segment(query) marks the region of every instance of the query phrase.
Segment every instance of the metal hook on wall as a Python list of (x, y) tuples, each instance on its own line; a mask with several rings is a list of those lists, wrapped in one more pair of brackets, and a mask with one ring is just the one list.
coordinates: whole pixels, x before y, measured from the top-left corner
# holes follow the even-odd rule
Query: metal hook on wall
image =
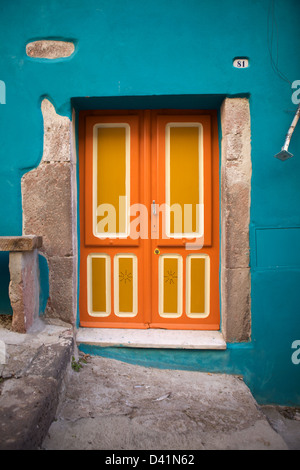
[(294, 156), (288, 150), (291, 138), (297, 124), (300, 117), (300, 103), (299, 105), (291, 125), (286, 136), (285, 142), (284, 145), (279, 153), (275, 155), (275, 158), (277, 158), (283, 161), (284, 161)]

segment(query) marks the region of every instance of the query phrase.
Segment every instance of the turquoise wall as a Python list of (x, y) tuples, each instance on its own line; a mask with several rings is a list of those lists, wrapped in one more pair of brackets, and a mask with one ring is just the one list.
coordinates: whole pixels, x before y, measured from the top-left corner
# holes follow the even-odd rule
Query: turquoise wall
[[(42, 155), (43, 135), (41, 101), (46, 95), (53, 103), (58, 113), (71, 117), (72, 105), (78, 110), (83, 107), (122, 108), (139, 107), (218, 108), (224, 96), (250, 96), (252, 148), (251, 237), (252, 313), (252, 340), (250, 344), (230, 345), (226, 352), (159, 351), (106, 349), (99, 353), (139, 363), (158, 366), (241, 373), (260, 402), (274, 402), (284, 404), (300, 404), (300, 366), (291, 361), (293, 341), (300, 340), (300, 262), (299, 258), (300, 226), (300, 126), (294, 133), (289, 150), (296, 156), (284, 163), (272, 157), (280, 150), (296, 109), (291, 100), (291, 81), (300, 80), (299, 46), (300, 42), (300, 4), (298, 0), (185, 0), (130, 0), (126, 2), (118, 0), (50, 0), (16, 0), (0, 4), (0, 79), (6, 84), (6, 104), (0, 104), (0, 235), (16, 235), (22, 233), (22, 214), (20, 180), (23, 174), (38, 165)], [(68, 39), (75, 41), (76, 51), (70, 58), (52, 61), (32, 59), (25, 55), (26, 42), (43, 38)], [(9, 311), (7, 254), (0, 257), (0, 312)], [(278, 68), (289, 80), (282, 80), (272, 67), (267, 33), (273, 40), (273, 58), (278, 53)], [(242, 70), (233, 68), (232, 59), (238, 56), (249, 56), (250, 68)], [(85, 97), (100, 98), (87, 101)]]

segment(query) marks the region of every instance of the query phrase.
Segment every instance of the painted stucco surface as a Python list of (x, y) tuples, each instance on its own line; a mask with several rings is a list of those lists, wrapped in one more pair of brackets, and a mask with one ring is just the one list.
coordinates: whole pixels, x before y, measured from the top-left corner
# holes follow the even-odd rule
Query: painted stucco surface
[[(122, 2), (118, 0), (62, 1), (33, 0), (29, 3), (21, 0), (0, 3), (0, 79), (6, 84), (6, 104), (0, 104), (0, 235), (18, 235), (22, 233), (21, 176), (38, 165), (43, 155), (43, 126), (41, 103), (45, 96), (52, 102), (57, 113), (72, 118), (72, 102), (76, 108), (158, 108), (163, 107), (186, 108), (217, 108), (225, 96), (249, 96), (251, 119), (252, 188), (251, 193), (250, 242), (252, 336), (250, 343), (230, 346), (226, 352), (145, 351), (104, 350), (100, 353), (157, 366), (242, 373), (258, 401), (300, 404), (300, 365), (292, 363), (292, 343), (300, 338), (300, 268), (298, 255), (300, 236), (282, 236), (269, 232), (257, 237), (256, 229), (300, 228), (300, 129), (296, 128), (290, 147), (293, 158), (284, 163), (272, 157), (280, 150), (296, 109), (291, 100), (292, 93), (291, 84), (281, 79), (271, 66), (268, 38), (273, 37), (273, 55), (275, 59), (278, 45), (278, 66), (290, 82), (300, 79), (299, 45), (300, 41), (299, 17), (300, 7), (298, 0), (247, 0), (216, 0), (209, 2), (198, 0), (155, 0)], [(75, 41), (75, 53), (66, 59), (34, 59), (26, 55), (26, 44), (42, 38)], [(1, 260), (1, 310), (7, 309), (8, 259), (4, 254)], [(250, 68), (242, 70), (233, 68), (232, 61), (237, 56), (249, 56)], [(271, 14), (274, 3), (277, 29)]]

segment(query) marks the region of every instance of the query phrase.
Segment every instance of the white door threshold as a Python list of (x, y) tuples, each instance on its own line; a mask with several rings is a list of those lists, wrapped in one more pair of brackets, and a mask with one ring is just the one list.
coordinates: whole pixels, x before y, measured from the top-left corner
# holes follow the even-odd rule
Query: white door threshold
[(77, 331), (76, 340), (77, 344), (87, 344), (102, 347), (116, 347), (147, 348), (196, 349), (204, 350), (226, 350), (226, 343), (221, 332), (217, 331), (176, 330), (156, 329), (126, 329), (104, 328), (79, 328)]

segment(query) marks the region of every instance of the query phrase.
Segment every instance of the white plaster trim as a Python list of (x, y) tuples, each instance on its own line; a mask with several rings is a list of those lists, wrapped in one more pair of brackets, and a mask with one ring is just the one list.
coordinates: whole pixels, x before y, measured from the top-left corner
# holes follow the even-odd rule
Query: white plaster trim
[(124, 347), (137, 348), (186, 349), (219, 350), (226, 350), (226, 343), (220, 331), (171, 330), (159, 329), (138, 329), (78, 328), (76, 338), (77, 344), (87, 344), (102, 347)]

